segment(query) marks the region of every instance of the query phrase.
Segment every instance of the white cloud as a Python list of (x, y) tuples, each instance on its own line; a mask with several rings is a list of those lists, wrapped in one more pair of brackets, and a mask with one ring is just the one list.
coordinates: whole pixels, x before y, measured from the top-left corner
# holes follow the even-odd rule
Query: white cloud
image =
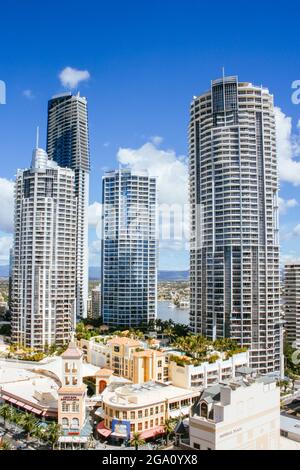
[(280, 197), (278, 198), (279, 206), (279, 211), (281, 215), (285, 215), (288, 210), (288, 209), (296, 207), (299, 205), (297, 200), (293, 198), (293, 199), (284, 200), (284, 199)]
[(27, 89), (23, 91), (22, 94), (22, 95), (28, 99), (34, 99), (35, 96), (34, 95), (32, 91), (33, 90)]
[(88, 213), (88, 218), (89, 226), (92, 227), (97, 227), (100, 222), (101, 222), (102, 210), (102, 206), (99, 202), (95, 202), (89, 206)]
[[(292, 118), (285, 115), (280, 108), (275, 108), (276, 126), (277, 142), (277, 146), (279, 165), (279, 171), (280, 179), (293, 184), (296, 186), (300, 185), (300, 161), (295, 158), (300, 157), (300, 133), (293, 134), (292, 129)], [(299, 128), (299, 121), (298, 123), (298, 130)]]
[(161, 145), (164, 139), (162, 138), (164, 137), (158, 136), (152, 136), (151, 139), (150, 139), (153, 144), (157, 146)]
[(157, 177), (158, 198), (159, 208), (159, 227), (158, 236), (160, 240), (160, 248), (178, 251), (187, 249), (187, 242), (189, 237), (188, 222), (189, 211), (188, 207), (188, 164), (187, 159), (183, 156), (177, 156), (174, 150), (169, 150), (159, 149), (158, 146), (162, 143), (163, 139), (157, 136), (152, 138), (150, 143), (148, 142), (138, 149), (126, 148), (120, 148), (117, 155), (120, 163), (136, 171), (148, 169), (150, 175)]
[(285, 226), (281, 227), (281, 229), (280, 236), (281, 240), (291, 240), (291, 239), (300, 237), (300, 224), (298, 224), (293, 228), (291, 229), (287, 229)]
[(61, 71), (59, 75), (60, 80), (62, 85), (67, 88), (73, 89), (77, 88), (80, 82), (88, 80), (90, 77), (90, 73), (86, 70), (79, 70), (68, 66)]
[(0, 178), (0, 189), (1, 199), (0, 222), (0, 231), (8, 233), (13, 233), (14, 204), (14, 184), (13, 182), (3, 178)]
[(148, 170), (150, 175), (157, 177), (158, 197), (160, 204), (179, 204), (183, 205), (188, 203), (188, 166), (187, 159), (183, 156), (177, 156), (174, 150), (165, 150), (159, 149), (152, 142), (148, 142), (138, 149), (126, 148), (120, 148), (117, 155), (120, 163), (129, 167), (134, 170)]
[(7, 265), (9, 262), (9, 252), (12, 246), (13, 242), (13, 237), (11, 236), (4, 236), (0, 237), (0, 265)]

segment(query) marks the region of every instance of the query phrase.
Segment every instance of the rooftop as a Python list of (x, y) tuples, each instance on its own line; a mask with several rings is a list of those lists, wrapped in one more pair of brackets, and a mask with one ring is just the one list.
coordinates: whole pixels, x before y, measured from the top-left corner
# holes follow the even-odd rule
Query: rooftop
[(132, 347), (139, 347), (141, 343), (140, 342), (140, 341), (125, 337), (115, 337), (109, 341), (108, 342), (109, 345), (122, 345)]
[(164, 402), (167, 400), (179, 399), (183, 399), (186, 397), (197, 396), (198, 392), (187, 389), (176, 387), (172, 385), (167, 385), (155, 382), (146, 382), (146, 383), (139, 385), (132, 384), (119, 387), (112, 390), (108, 387), (103, 394), (103, 399), (105, 403), (120, 408), (133, 408), (139, 406), (144, 406)]

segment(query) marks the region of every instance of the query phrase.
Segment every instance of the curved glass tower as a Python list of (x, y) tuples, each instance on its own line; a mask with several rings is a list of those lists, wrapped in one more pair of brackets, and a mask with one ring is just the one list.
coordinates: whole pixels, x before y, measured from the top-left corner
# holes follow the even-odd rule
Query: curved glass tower
[(280, 329), (279, 325), (280, 309), (279, 249), (278, 228), (278, 186), (275, 123), (273, 97), (267, 89), (238, 81), (237, 77), (226, 77), (211, 82), (211, 90), (192, 100), (191, 109), (190, 134), (190, 191), (191, 213), (191, 302), (190, 323), (193, 330), (212, 339), (223, 337), (235, 338), (240, 345), (250, 349), (251, 366), (263, 372), (277, 371), (280, 367)]
[(76, 312), (78, 317), (87, 318), (88, 290), (88, 215), (89, 193), (89, 176), (90, 166), (88, 124), (87, 102), (86, 98), (82, 97), (78, 94), (65, 93), (53, 97), (48, 104), (47, 152), (50, 159), (54, 160), (59, 166), (72, 169), (75, 173), (75, 189), (77, 200), (77, 236), (76, 259)]

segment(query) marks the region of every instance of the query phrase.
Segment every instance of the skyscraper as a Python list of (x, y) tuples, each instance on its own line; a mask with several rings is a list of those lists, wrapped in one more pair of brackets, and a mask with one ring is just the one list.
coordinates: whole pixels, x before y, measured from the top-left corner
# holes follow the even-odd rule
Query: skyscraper
[(15, 199), (14, 261), (12, 271), (12, 341), (27, 347), (43, 350), (46, 345), (57, 344), (63, 344), (69, 340), (75, 318), (75, 287), (76, 211), (77, 207), (74, 183), (75, 176), (73, 170), (61, 168), (54, 162), (49, 160), (45, 151), (38, 148), (33, 151), (32, 165), (30, 169), (18, 172), (16, 182)]
[(278, 186), (275, 123), (273, 97), (267, 89), (238, 81), (237, 77), (225, 77), (212, 82), (211, 89), (202, 95), (193, 99), (191, 106), (190, 137), (190, 191), (191, 213), (191, 302), (190, 323), (193, 330), (210, 338), (229, 337), (235, 339), (241, 346), (249, 348), (251, 365), (263, 372), (277, 371), (280, 367), (280, 288), (279, 265), (278, 210)]
[(289, 263), (285, 265), (284, 284), (284, 302), (285, 324), (286, 338), (288, 343), (296, 349), (300, 349), (300, 263)]
[(115, 171), (107, 173), (103, 178), (103, 230), (102, 253), (102, 282), (101, 305), (102, 316), (104, 323), (110, 326), (116, 326), (137, 327), (156, 317), (157, 300), (156, 296), (157, 276), (156, 207), (157, 209), (156, 179), (149, 176), (147, 172), (136, 172), (126, 169)]
[(76, 310), (77, 316), (87, 318), (88, 288), (88, 215), (89, 193), (89, 175), (90, 167), (89, 148), (88, 125), (87, 100), (79, 95), (73, 96), (70, 92), (53, 97), (48, 104), (48, 120), (47, 143), (47, 151), (49, 158), (57, 162), (60, 167), (65, 167), (74, 170), (75, 174), (75, 183), (77, 202), (77, 232), (76, 265), (77, 278), (76, 283)]

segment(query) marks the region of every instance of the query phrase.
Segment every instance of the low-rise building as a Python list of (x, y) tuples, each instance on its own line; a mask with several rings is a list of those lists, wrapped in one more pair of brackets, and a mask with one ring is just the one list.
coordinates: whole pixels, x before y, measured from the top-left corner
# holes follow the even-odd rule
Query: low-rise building
[(81, 340), (80, 345), (84, 352), (86, 361), (101, 368), (108, 368), (117, 376), (125, 378), (136, 384), (141, 384), (148, 381), (169, 382), (169, 372), (168, 365), (169, 359), (166, 353), (158, 349), (156, 340), (151, 340), (151, 343), (126, 337), (114, 336), (116, 337), (94, 338), (89, 341), (85, 340)]
[(234, 355), (227, 359), (225, 354), (220, 354), (220, 358), (211, 363), (209, 361), (199, 362), (199, 365), (192, 364), (189, 358), (185, 359), (179, 356), (171, 356), (169, 363), (169, 379), (173, 385), (186, 388), (198, 389), (202, 389), (214, 384), (230, 379), (234, 379), (239, 368), (249, 366), (249, 352), (243, 352)]
[(280, 418), (280, 428), (281, 436), (287, 439), (289, 439), (300, 443), (300, 417), (292, 416), (287, 415), (289, 414), (282, 414)]
[(153, 381), (172, 384), (179, 387), (199, 390), (223, 380), (235, 378), (237, 369), (249, 366), (249, 352), (243, 352), (235, 354), (228, 358), (226, 353), (211, 352), (212, 362), (199, 360), (197, 365), (191, 358), (185, 357), (183, 353), (169, 348), (160, 348), (160, 342), (154, 339), (145, 341), (124, 337), (116, 336), (114, 337), (101, 337), (80, 341), (80, 346), (84, 352), (86, 361), (98, 367), (111, 369), (116, 376), (125, 378), (136, 384), (142, 384), (149, 381)]
[(280, 441), (280, 391), (274, 379), (266, 376), (257, 378), (242, 376), (233, 381), (228, 381), (208, 388), (203, 391), (197, 403), (192, 409), (189, 421), (190, 447), (197, 450), (274, 450), (279, 449)]
[(116, 439), (127, 441), (134, 432), (138, 432), (141, 438), (146, 439), (164, 433), (164, 427), (166, 420), (188, 415), (191, 407), (195, 403), (199, 396), (199, 392), (185, 389), (155, 382), (148, 382), (141, 385), (126, 385), (116, 388), (113, 386), (108, 386), (103, 393), (103, 412), (104, 422), (100, 424), (98, 431), (101, 436), (106, 438), (110, 436)]

